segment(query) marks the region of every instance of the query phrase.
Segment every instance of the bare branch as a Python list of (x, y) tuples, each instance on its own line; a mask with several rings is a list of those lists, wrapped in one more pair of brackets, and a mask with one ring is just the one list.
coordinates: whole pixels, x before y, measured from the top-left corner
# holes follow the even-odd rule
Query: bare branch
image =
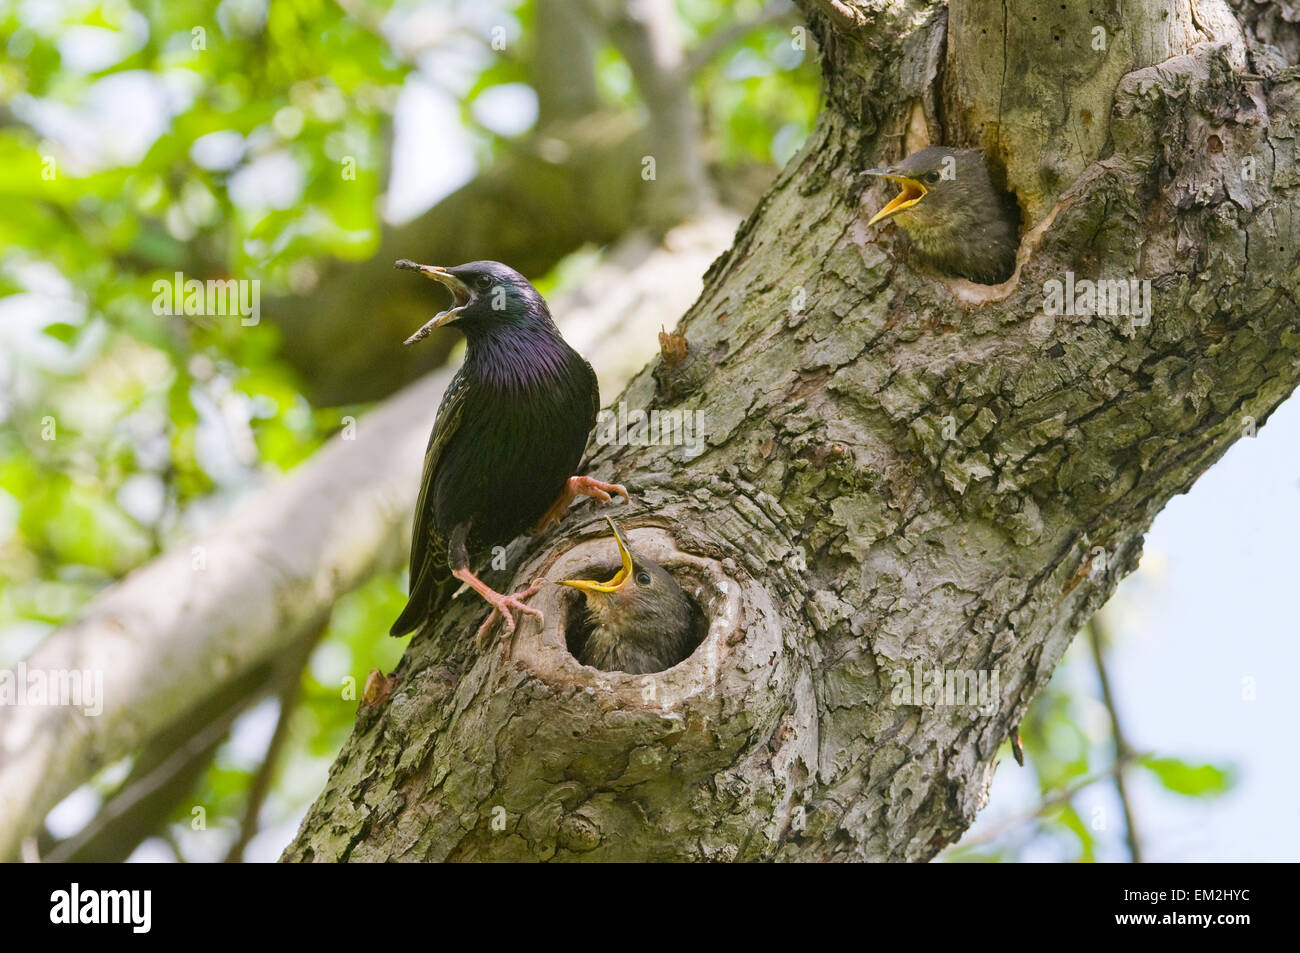
[(692, 78), (716, 58), (745, 37), (768, 26), (785, 21), (793, 22), (797, 20), (797, 10), (789, 0), (778, 0), (767, 6), (752, 18), (721, 26), (704, 38), (687, 53), (683, 71)]
[(1131, 862), (1140, 864), (1143, 859), (1135, 815), (1126, 785), (1124, 765), (1131, 760), (1134, 753), (1122, 728), (1117, 705), (1112, 690), (1105, 660), (1104, 645), (1107, 634), (1101, 612), (1088, 621), (1087, 637), (1100, 685), (1104, 705), (1108, 713), (1115, 750), (1115, 767), (1113, 774), (1117, 794), (1122, 806), (1125, 821), (1126, 839)]
[(1080, 780), (1046, 798), (1031, 810), (1008, 819), (975, 836), (964, 839), (954, 846), (959, 850), (977, 847), (996, 840), (1011, 831), (1025, 824), (1043, 817), (1054, 809), (1070, 802), (1084, 790), (1098, 783), (1117, 776), (1124, 768), (1148, 755), (1130, 752), (1105, 769)]
[(538, 99), (539, 112), (538, 125), (543, 129), (557, 119), (570, 119), (595, 112), (600, 104), (595, 68), (597, 32), (589, 18), (582, 16), (580, 7), (571, 0), (537, 0), (535, 7), (535, 42), (532, 54), (532, 76)]
[(258, 830), (260, 812), (270, 789), (289, 730), (301, 691), (303, 670), (314, 648), (326, 630), (322, 627), (302, 640), (297, 649), (282, 656), (276, 679), (279, 687), (277, 722), (258, 771), (250, 783), (244, 812), (236, 839), (227, 852), (225, 863), (242, 862), (245, 848)]
[(583, 0), (594, 18), (603, 23), (608, 35), (629, 66), (650, 116), (650, 158), (654, 160), (655, 174), (648, 180), (641, 212), (653, 229), (661, 230), (686, 217), (712, 198), (701, 154), (697, 112), (690, 94), (690, 77), (686, 65), (679, 21), (671, 0), (642, 0), (634, 4), (610, 4), (597, 0)]
[(856, 30), (868, 22), (868, 16), (851, 3), (840, 0), (805, 0), (824, 13), (836, 28), (845, 32)]

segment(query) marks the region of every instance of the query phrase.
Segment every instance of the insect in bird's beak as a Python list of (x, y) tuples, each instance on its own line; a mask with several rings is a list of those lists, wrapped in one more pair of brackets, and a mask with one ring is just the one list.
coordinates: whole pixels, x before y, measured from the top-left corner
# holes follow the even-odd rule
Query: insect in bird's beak
[(621, 532), (612, 519), (605, 517), (613, 531), (620, 555), (621, 566), (615, 576), (606, 583), (589, 580), (561, 580), (560, 584), (569, 586), (591, 593), (611, 594), (620, 591), (633, 574), (633, 563), (631, 553)]
[(453, 294), (453, 303), (452, 307), (437, 314), (404, 342), (409, 345), (423, 339), (434, 329), (452, 324), (459, 316), (461, 310), (470, 302), (472, 295), (470, 288), (446, 269), (441, 267), (419, 264), (409, 260), (403, 259), (395, 261), (395, 268), (416, 271), (444, 285)]
[(917, 204), (928, 192), (926, 186), (916, 179), (898, 175), (885, 169), (871, 169), (862, 173), (889, 179), (899, 183), (901, 187), (900, 193), (870, 219), (868, 227)]

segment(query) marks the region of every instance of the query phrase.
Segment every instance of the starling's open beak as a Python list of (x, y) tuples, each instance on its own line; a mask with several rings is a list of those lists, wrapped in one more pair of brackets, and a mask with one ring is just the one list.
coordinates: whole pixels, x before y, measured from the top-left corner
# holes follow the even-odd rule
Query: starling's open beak
[(446, 286), (453, 294), (453, 304), (451, 308), (437, 314), (404, 342), (409, 345), (423, 339), (435, 328), (444, 327), (452, 323), (459, 317), (461, 309), (470, 302), (472, 295), (469, 287), (445, 268), (420, 264), (404, 259), (395, 261), (395, 268), (416, 271)]
[(918, 180), (895, 174), (883, 169), (872, 169), (863, 173), (890, 179), (899, 183), (901, 187), (900, 193), (870, 219), (868, 226), (875, 224), (917, 204), (928, 192), (927, 188)]
[(561, 584), (570, 586), (582, 590), (587, 593), (598, 593), (607, 595), (619, 592), (633, 574), (633, 563), (630, 551), (619, 529), (612, 519), (605, 517), (614, 533), (621, 560), (621, 567), (614, 577), (605, 583), (589, 580), (562, 580)]

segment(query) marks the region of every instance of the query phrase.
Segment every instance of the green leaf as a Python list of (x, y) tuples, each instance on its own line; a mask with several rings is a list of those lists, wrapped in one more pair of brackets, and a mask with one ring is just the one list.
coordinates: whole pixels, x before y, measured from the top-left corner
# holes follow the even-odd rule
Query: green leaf
[(1175, 758), (1158, 758), (1150, 757), (1142, 759), (1141, 764), (1153, 773), (1165, 788), (1177, 794), (1196, 797), (1218, 797), (1228, 792), (1235, 785), (1236, 779), (1232, 770), (1209, 764), (1194, 765)]
[(1055, 820), (1075, 835), (1078, 840), (1080, 849), (1079, 862), (1090, 863), (1096, 862), (1096, 841), (1088, 826), (1082, 819), (1072, 804), (1065, 804)]
[(43, 333), (65, 344), (70, 344), (76, 337), (79, 331), (79, 327), (63, 322), (56, 322), (45, 326), (43, 330)]

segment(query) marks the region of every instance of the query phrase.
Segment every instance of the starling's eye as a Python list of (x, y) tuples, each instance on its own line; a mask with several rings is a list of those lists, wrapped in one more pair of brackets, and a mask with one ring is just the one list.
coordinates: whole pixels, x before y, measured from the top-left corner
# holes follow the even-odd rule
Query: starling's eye
[(638, 573), (636, 580), (639, 585), (644, 586), (649, 585), (651, 581), (650, 576), (645, 572), (643, 571)]
[(475, 285), (479, 291), (486, 292), (492, 287), (493, 283), (491, 276), (487, 275), (480, 275), (475, 281)]
[(925, 175), (925, 181), (932, 184), (938, 182), (942, 175), (937, 171), (931, 171)]

